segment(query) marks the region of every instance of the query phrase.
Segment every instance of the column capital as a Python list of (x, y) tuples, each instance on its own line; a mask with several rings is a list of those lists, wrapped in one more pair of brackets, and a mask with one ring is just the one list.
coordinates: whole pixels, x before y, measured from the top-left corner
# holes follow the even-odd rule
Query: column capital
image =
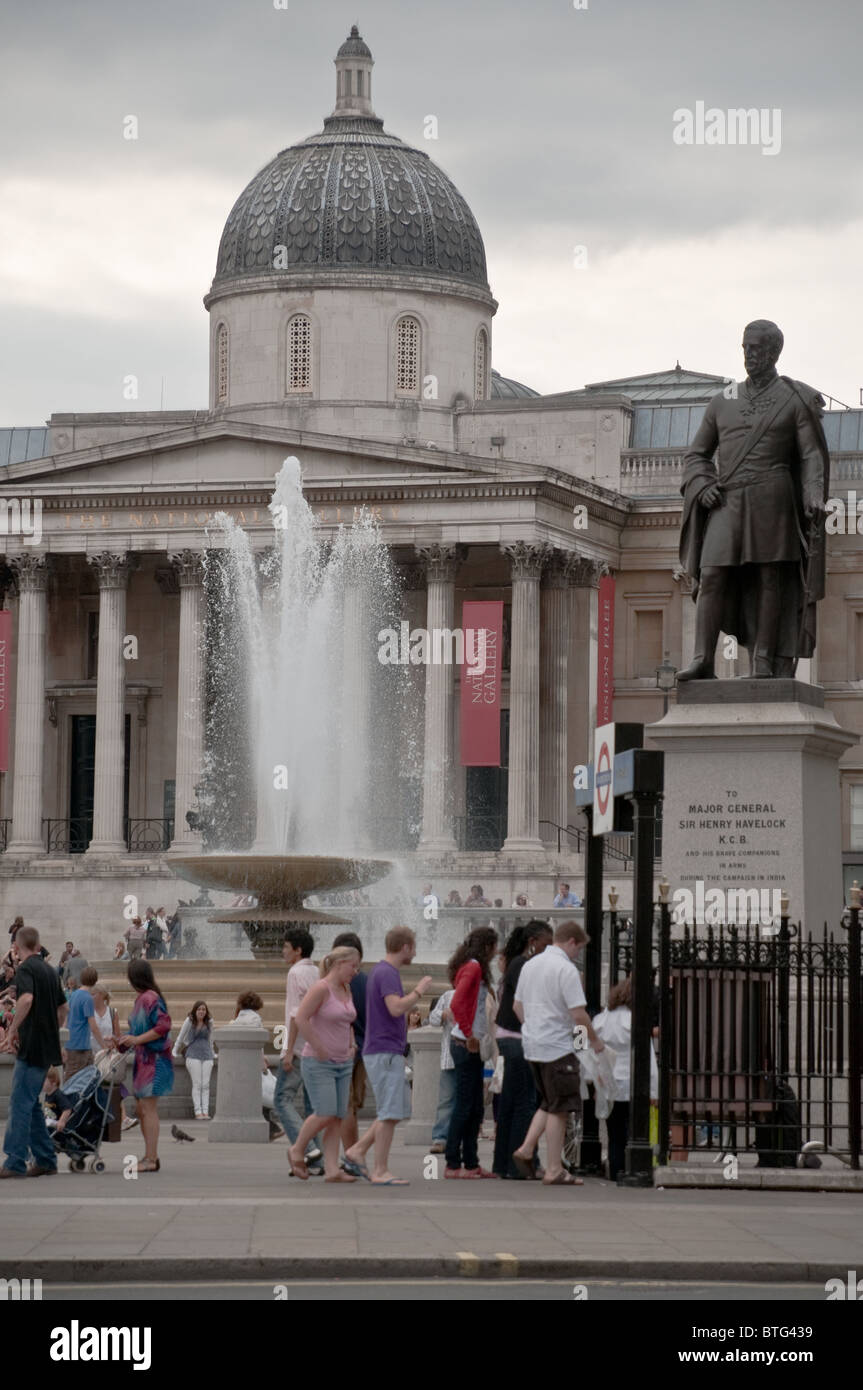
[(8, 563), (17, 581), (19, 592), (46, 592), (50, 571), (48, 557), (44, 554), (23, 554), (8, 558)]
[(88, 562), (97, 572), (99, 586), (100, 590), (126, 589), (131, 571), (136, 561), (130, 552), (116, 552), (105, 551), (86, 556)]
[(581, 587), (598, 588), (601, 579), (612, 574), (612, 570), (607, 561), (575, 554), (568, 573), (569, 583), (574, 587)]
[(427, 574), (425, 565), (420, 561), (416, 563), (403, 563), (394, 565), (394, 571), (403, 592), (417, 592), (427, 589)]
[(436, 543), (428, 545), (416, 545), (415, 550), (418, 558), (424, 562), (428, 581), (452, 582), (455, 578), (458, 565), (464, 557), (466, 548), (462, 545)]
[(169, 563), (176, 574), (178, 584), (180, 589), (199, 586), (203, 584), (204, 566), (204, 557), (202, 551), (185, 549), (177, 552), (170, 552), (168, 557)]
[(510, 560), (512, 579), (538, 579), (541, 575), (544, 567), (552, 553), (552, 547), (544, 543), (532, 543), (521, 541), (501, 544), (500, 549)]

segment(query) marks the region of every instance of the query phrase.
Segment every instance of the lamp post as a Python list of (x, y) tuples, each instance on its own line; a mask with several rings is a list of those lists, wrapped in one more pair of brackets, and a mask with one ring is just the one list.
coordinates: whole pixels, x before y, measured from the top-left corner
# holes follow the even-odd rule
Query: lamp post
[(861, 1146), (861, 1063), (863, 1059), (863, 1045), (861, 1017), (863, 1002), (861, 987), (861, 937), (860, 918), (861, 892), (858, 882), (854, 880), (849, 893), (848, 950), (849, 1058), (849, 1139), (851, 1154), (850, 1167), (859, 1171)]
[(669, 693), (676, 685), (677, 668), (669, 661), (667, 651), (662, 664), (656, 669), (656, 685), (663, 695), (663, 718), (668, 712), (668, 699)]
[(618, 982), (618, 928), (616, 907), (620, 896), (613, 884), (608, 893), (608, 900), (610, 908), (609, 917), (610, 936), (609, 945), (609, 989)]

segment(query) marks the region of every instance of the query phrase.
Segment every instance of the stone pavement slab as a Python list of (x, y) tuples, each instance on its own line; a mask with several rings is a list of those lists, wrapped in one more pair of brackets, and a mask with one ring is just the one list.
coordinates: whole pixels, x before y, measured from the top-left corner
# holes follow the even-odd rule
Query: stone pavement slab
[[(423, 1178), (425, 1154), (414, 1146), (394, 1145), (391, 1167), (411, 1183), (403, 1188), (301, 1182), (289, 1176), (285, 1143), (241, 1146), (209, 1144), (203, 1122), (187, 1123), (197, 1142), (177, 1145), (163, 1130), (160, 1173), (123, 1177), (124, 1158), (144, 1152), (139, 1132), (127, 1131), (122, 1144), (103, 1146), (108, 1171), (4, 1184), (0, 1191), (0, 1272), (7, 1277), (37, 1277), (58, 1282), (113, 1278), (147, 1283), (184, 1278), (244, 1279), (426, 1277), (475, 1273), (483, 1277), (691, 1278), (819, 1281), (863, 1267), (863, 1204), (854, 1193), (752, 1190), (725, 1181), (721, 1190), (627, 1189), (590, 1177), (581, 1188), (545, 1188), (536, 1183), (447, 1181)], [(489, 1146), (482, 1145), (481, 1161), (490, 1164)]]

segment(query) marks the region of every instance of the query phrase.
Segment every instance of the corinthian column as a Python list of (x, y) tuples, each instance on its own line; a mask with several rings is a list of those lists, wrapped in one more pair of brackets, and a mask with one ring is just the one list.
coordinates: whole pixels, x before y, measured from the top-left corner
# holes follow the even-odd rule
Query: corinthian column
[(45, 644), (47, 603), (48, 561), (45, 555), (23, 555), (9, 559), (9, 565), (17, 577), (19, 587), (14, 772), (12, 818), (12, 834), (7, 853), (21, 857), (31, 857), (43, 853), (41, 822), (42, 802), (45, 696)]
[(570, 573), (575, 556), (563, 551), (555, 551), (543, 573), (540, 594), (540, 726), (539, 739), (540, 761), (540, 837), (549, 846), (557, 847), (557, 826), (565, 827), (568, 823), (567, 712), (568, 680), (568, 662), (571, 610)]
[(123, 852), (126, 848), (123, 823), (124, 803), (125, 737), (125, 675), (123, 649), (126, 617), (126, 598), (130, 567), (128, 554), (103, 553), (88, 556), (88, 562), (97, 570), (100, 592), (96, 713), (93, 834), (87, 853), (91, 855), (111, 855)]
[(190, 829), (185, 817), (195, 800), (195, 786), (202, 776), (203, 752), (204, 661), (203, 656), (204, 626), (203, 557), (201, 552), (185, 550), (170, 555), (169, 560), (176, 573), (180, 592), (175, 783), (175, 822), (171, 850), (194, 851), (201, 847), (201, 833)]
[[(452, 664), (436, 663), (430, 659), (425, 671), (425, 733), (423, 775), (423, 814), (419, 850), (431, 854), (451, 852), (457, 848), (453, 832), (452, 803), (453, 724), (454, 669)], [(430, 635), (436, 630), (453, 629), (455, 578), (459, 557), (457, 545), (416, 546), (417, 554), (426, 562), (427, 584), (426, 627)], [(435, 646), (430, 637), (430, 657)]]
[(539, 833), (539, 720), (540, 698), (540, 611), (539, 588), (542, 569), (550, 553), (549, 546), (517, 542), (500, 547), (510, 560), (512, 579), (512, 629), (510, 675), (510, 714), (508, 804), (508, 835), (503, 847), (504, 852), (543, 852)]

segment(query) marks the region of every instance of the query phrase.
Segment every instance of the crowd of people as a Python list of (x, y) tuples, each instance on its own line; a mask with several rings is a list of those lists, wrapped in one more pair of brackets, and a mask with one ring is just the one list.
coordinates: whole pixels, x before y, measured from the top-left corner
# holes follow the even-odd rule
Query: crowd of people
[[(498, 898), (493, 900), (486, 897), (482, 885), (473, 884), (463, 899), (458, 890), (452, 889), (443, 901), (433, 888), (433, 884), (427, 883), (417, 899), (417, 906), (423, 908), (433, 906), (437, 909), (444, 908), (504, 908), (504, 899)], [(582, 907), (581, 899), (571, 891), (569, 883), (559, 882), (552, 904), (553, 908)], [(511, 909), (533, 909), (534, 904), (525, 892), (519, 892), (512, 898)]]
[[(587, 939), (582, 925), (571, 919), (555, 926), (534, 918), (516, 925), (503, 944), (492, 926), (474, 927), (447, 963), (450, 988), (438, 998), (426, 1001), (433, 978), (426, 976), (405, 993), (401, 972), (416, 956), (416, 936), (408, 926), (395, 926), (386, 935), (384, 956), (366, 975), (361, 941), (353, 931), (340, 934), (318, 964), (313, 963), (314, 939), (305, 927), (288, 928), (282, 954), (287, 969), (283, 1045), (275, 1077), (261, 1053), (261, 1102), (273, 1138), (286, 1136), (289, 1172), (301, 1182), (320, 1175), (328, 1182), (402, 1186), (409, 1180), (391, 1171), (390, 1157), (396, 1126), (411, 1115), (410, 1031), (421, 1026), (427, 1004), (429, 1024), (441, 1027), (440, 1088), (430, 1151), (445, 1154), (445, 1179), (538, 1180), (549, 1186), (581, 1183), (564, 1160), (566, 1138), (580, 1122), (584, 1071), (613, 1098), (608, 1109), (609, 1177), (622, 1169), (629, 1117), (630, 981), (624, 980), (610, 992), (607, 1008), (591, 1020), (576, 963)], [(125, 1117), (124, 1128), (140, 1122), (145, 1148), (138, 1172), (160, 1171), (158, 1100), (174, 1089), (174, 1063), (183, 1063), (189, 1075), (195, 1118), (209, 1119), (215, 1024), (206, 1001), (195, 999), (171, 1043), (172, 1021), (149, 960), (137, 953), (129, 958), (126, 971), (136, 997), (124, 1032), (96, 970), (67, 942), (59, 972), (48, 964), (36, 930), (17, 922), (14, 937), (14, 1012), (3, 1016), (0, 1050), (16, 1055), (1, 1177), (39, 1176), (57, 1171), (57, 1153), (46, 1126), (45, 1104), (57, 1126), (67, 1124), (69, 1107), (63, 1088), (77, 1072), (112, 1050), (134, 1056), (131, 1085), (137, 1113)], [(262, 1028), (262, 999), (246, 991), (238, 997), (233, 1024)], [(490, 1097), (494, 1119), (492, 1167), (479, 1163), (479, 1139)], [(361, 1135), (359, 1119), (370, 1087), (376, 1117)], [(577, 1055), (576, 1035), (594, 1056)], [(654, 1058), (650, 1095), (659, 1090)], [(68, 1042), (61, 1049), (59, 1029), (68, 1026)], [(544, 1165), (538, 1147), (545, 1137)]]

